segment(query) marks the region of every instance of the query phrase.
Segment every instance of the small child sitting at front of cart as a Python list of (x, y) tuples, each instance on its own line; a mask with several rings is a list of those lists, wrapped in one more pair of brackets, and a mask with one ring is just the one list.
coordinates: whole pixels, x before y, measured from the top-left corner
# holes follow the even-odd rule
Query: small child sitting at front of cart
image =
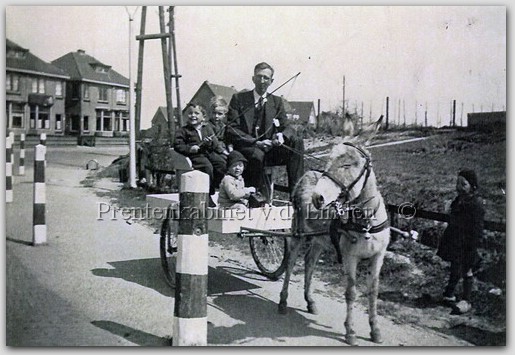
[(243, 179), (242, 174), (245, 168), (245, 164), (249, 161), (239, 152), (234, 149), (229, 155), (227, 161), (227, 167), (228, 165), (227, 173), (222, 180), (219, 189), (218, 205), (222, 208), (229, 208), (233, 209), (244, 210), (248, 208), (248, 199), (251, 193), (255, 193), (256, 191), (255, 187), (245, 187), (244, 179)]

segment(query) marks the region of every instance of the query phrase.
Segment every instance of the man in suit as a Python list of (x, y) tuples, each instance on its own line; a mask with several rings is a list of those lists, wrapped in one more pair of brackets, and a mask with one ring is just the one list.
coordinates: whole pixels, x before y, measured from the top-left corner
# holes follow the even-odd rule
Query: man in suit
[(249, 162), (244, 173), (244, 178), (246, 185), (255, 187), (270, 201), (270, 182), (266, 182), (263, 166), (287, 165), (288, 181), (290, 193), (304, 172), (304, 163), (303, 159), (304, 145), (302, 137), (298, 137), (294, 129), (290, 125), (287, 119), (282, 98), (267, 92), (269, 87), (273, 82), (274, 69), (267, 63), (262, 62), (255, 66), (252, 78), (255, 88), (251, 91), (238, 93), (233, 95), (229, 105), (229, 109), (227, 121), (226, 138), (227, 144), (233, 144), (235, 150), (240, 151)]

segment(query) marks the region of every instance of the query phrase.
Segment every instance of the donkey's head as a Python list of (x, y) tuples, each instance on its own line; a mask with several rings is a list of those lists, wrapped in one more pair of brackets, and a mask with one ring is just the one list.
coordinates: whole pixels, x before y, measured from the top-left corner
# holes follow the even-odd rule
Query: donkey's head
[(371, 168), (370, 154), (363, 148), (368, 144), (379, 128), (381, 124), (383, 116), (381, 116), (378, 121), (365, 128), (359, 135), (350, 139), (346, 136), (343, 142), (333, 147), (329, 160), (322, 176), (318, 181), (313, 191), (312, 198), (312, 202), (315, 208), (319, 209), (327, 206), (337, 200), (343, 203), (351, 202), (356, 199), (364, 188), (370, 175), (372, 167)]

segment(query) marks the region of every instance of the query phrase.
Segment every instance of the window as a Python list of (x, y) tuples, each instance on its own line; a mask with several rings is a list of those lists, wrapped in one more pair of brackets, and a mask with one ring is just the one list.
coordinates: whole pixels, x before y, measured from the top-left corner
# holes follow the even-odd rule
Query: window
[(57, 81), (55, 87), (55, 96), (58, 97), (62, 97), (63, 95), (63, 86), (61, 81)]
[(83, 84), (83, 99), (85, 100), (89, 100), (90, 98), (90, 89), (88, 84)]
[(83, 129), (83, 130), (87, 132), (88, 130), (89, 132), (89, 116), (84, 116)]
[(102, 131), (102, 111), (98, 110), (97, 112), (96, 123), (96, 131)]
[(55, 117), (55, 130), (57, 131), (61, 131), (62, 129), (62, 118), (61, 114), (56, 114)]
[(117, 104), (126, 104), (127, 93), (126, 91), (122, 89), (118, 89), (116, 92), (116, 98)]
[(42, 129), (49, 129), (50, 127), (49, 112), (49, 108), (42, 107), (35, 105), (30, 105), (30, 128), (35, 129), (33, 128)]
[(106, 87), (99, 87), (99, 101), (102, 101), (107, 102), (108, 100), (108, 88)]
[(103, 131), (111, 131), (113, 130), (112, 125), (112, 118), (110, 112), (106, 112), (108, 111), (104, 112), (104, 122)]
[(9, 92), (19, 92), (19, 76), (15, 74), (7, 74), (6, 79), (6, 91)]
[(122, 124), (121, 131), (127, 132), (128, 130), (129, 132), (129, 120), (128, 113), (126, 112), (122, 112), (121, 114), (121, 118)]
[(45, 92), (45, 80), (43, 79), (33, 78), (32, 81), (32, 93), (37, 93), (44, 94)]
[(12, 119), (12, 127), (15, 128), (23, 128), (24, 107), (23, 104), (12, 103), (11, 113)]

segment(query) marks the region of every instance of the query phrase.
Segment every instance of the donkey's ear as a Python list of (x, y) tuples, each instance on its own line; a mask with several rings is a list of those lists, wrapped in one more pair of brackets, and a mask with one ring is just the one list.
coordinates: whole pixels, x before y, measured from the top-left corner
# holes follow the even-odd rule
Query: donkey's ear
[(382, 124), (383, 119), (384, 115), (381, 115), (379, 119), (375, 122), (370, 124), (363, 128), (358, 137), (358, 139), (364, 146), (368, 146), (379, 130)]

